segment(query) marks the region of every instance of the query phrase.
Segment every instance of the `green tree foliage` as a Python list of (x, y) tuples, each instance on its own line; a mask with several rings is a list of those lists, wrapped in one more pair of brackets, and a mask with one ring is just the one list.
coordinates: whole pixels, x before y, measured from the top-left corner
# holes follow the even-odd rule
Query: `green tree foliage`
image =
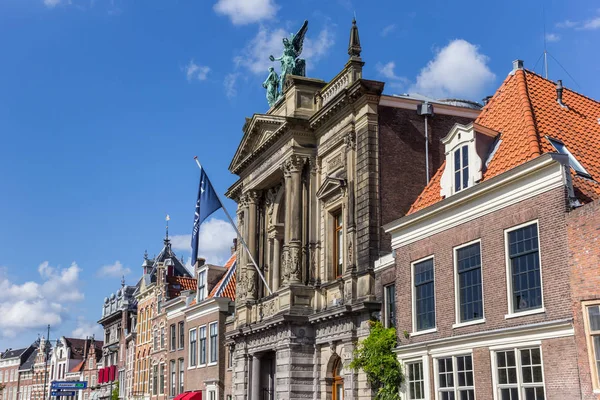
[(119, 400), (119, 381), (116, 381), (113, 387), (112, 395), (111, 396), (111, 400)]
[(376, 393), (375, 400), (400, 400), (399, 389), (403, 379), (402, 369), (397, 357), (393, 352), (397, 343), (396, 328), (385, 328), (380, 321), (370, 321), (370, 333), (368, 337), (357, 345), (350, 367), (355, 370), (361, 369), (366, 373), (368, 381)]

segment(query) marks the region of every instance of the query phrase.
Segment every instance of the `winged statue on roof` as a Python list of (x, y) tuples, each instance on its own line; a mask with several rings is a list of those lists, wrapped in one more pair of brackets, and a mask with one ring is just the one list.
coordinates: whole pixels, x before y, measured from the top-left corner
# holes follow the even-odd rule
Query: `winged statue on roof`
[(306, 64), (305, 60), (299, 58), (303, 49), (303, 44), (307, 30), (308, 22), (306, 19), (303, 24), (296, 34), (291, 33), (289, 38), (282, 38), (284, 49), (281, 57), (276, 58), (272, 55), (268, 56), (272, 62), (277, 61), (281, 61), (281, 70), (279, 76), (273, 71), (272, 66), (269, 70), (269, 75), (263, 85), (267, 90), (267, 99), (270, 106), (276, 103), (283, 95), (285, 80), (288, 75), (292, 75), (305, 76), (306, 68)]

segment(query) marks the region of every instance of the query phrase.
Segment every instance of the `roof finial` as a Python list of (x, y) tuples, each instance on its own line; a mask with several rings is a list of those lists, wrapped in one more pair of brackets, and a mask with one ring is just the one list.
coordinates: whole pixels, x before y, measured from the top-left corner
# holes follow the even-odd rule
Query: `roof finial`
[(165, 246), (169, 241), (168, 232), (170, 216), (167, 214), (165, 219), (166, 223), (166, 229)]
[(348, 53), (351, 59), (360, 59), (360, 55), (362, 50), (360, 43), (358, 28), (356, 22), (356, 16), (355, 14), (352, 24), (350, 35), (349, 45), (348, 49)]
[(121, 283), (122, 287), (126, 286), (125, 285), (125, 279), (123, 274), (122, 276)]
[(144, 260), (148, 260), (148, 254), (146, 249), (144, 252)]

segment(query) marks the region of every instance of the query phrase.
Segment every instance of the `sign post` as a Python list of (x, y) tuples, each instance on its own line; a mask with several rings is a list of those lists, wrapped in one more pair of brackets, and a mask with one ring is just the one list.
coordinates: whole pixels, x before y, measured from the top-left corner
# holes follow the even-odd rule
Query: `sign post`
[(51, 384), (51, 396), (55, 397), (74, 396), (76, 395), (76, 391), (83, 390), (87, 388), (87, 381), (53, 381)]

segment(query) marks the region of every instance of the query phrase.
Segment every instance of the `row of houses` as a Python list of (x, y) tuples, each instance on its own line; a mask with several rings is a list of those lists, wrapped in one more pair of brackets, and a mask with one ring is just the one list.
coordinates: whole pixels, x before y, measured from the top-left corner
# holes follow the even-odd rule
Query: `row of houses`
[[(330, 82), (303, 76), (288, 76), (282, 98), (263, 114), (255, 114), (242, 125), (244, 134), (228, 169), (240, 178), (226, 192), (238, 204), (237, 225), (248, 252), (235, 245), (225, 266), (215, 266), (198, 259), (191, 274), (174, 255), (168, 235), (157, 258), (143, 257), (142, 276), (135, 286), (124, 285), (104, 300), (100, 321), (105, 333), (102, 343), (90, 337), (81, 361), (53, 369), (54, 379), (80, 378), (89, 382), (90, 389), (80, 393), (80, 399), (107, 399), (116, 388), (121, 399), (273, 400), (277, 399), (366, 400), (375, 397), (364, 373), (349, 367), (357, 344), (369, 334), (369, 320), (378, 319), (398, 332), (397, 354), (405, 374), (401, 396), (408, 399), (596, 399), (600, 397), (600, 289), (598, 269), (600, 213), (600, 103), (526, 69), (516, 60), (501, 86), (481, 104), (459, 100), (384, 94), (385, 82), (364, 79), (358, 25), (352, 21), (346, 65)], [(41, 388), (33, 367), (31, 393)], [(10, 359), (28, 360), (31, 355), (13, 354)]]

